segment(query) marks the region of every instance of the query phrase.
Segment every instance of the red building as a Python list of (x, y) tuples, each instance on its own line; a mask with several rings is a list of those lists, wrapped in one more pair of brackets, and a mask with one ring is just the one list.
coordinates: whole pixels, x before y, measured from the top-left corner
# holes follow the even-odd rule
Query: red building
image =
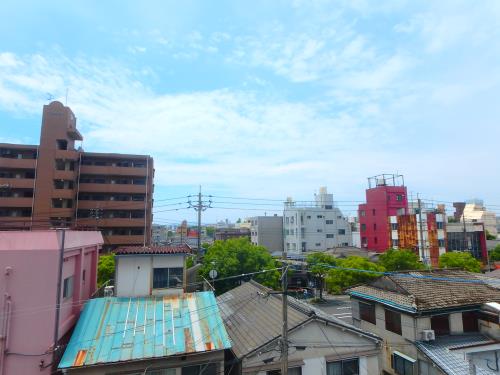
[(358, 213), (360, 228), (361, 246), (366, 249), (378, 252), (383, 252), (391, 247), (390, 228), (389, 216), (394, 216), (405, 215), (408, 211), (407, 189), (404, 185), (404, 179), (402, 175), (395, 175), (383, 174), (368, 178), (369, 187), (366, 191), (366, 203), (359, 205)]

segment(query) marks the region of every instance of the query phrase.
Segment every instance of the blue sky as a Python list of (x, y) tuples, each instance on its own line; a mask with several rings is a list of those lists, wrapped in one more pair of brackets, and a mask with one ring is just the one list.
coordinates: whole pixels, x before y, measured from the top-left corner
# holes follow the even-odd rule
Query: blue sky
[[(47, 103), (48, 93), (63, 102), (68, 91), (68, 104), (78, 117), (78, 125), (85, 138), (83, 146), (86, 150), (151, 154), (156, 160), (156, 201), (196, 193), (199, 183), (208, 195), (281, 199), (290, 196), (308, 201), (325, 184), (339, 201), (359, 201), (365, 198), (366, 177), (380, 173), (403, 173), (409, 190), (428, 199), (447, 201), (480, 197), (500, 212), (499, 184), (500, 92), (500, 7), (499, 1), (319, 1), (73, 1), (5, 1), (0, 2), (0, 142), (38, 143), (42, 106)], [(265, 211), (213, 209), (206, 211), (206, 221), (260, 214)], [(195, 218), (194, 211), (160, 211), (155, 215), (164, 222)], [(340, 205), (345, 214), (354, 214), (355, 206), (345, 203)], [(276, 206), (260, 206), (272, 211)], [(235, 203), (226, 207), (244, 207)]]

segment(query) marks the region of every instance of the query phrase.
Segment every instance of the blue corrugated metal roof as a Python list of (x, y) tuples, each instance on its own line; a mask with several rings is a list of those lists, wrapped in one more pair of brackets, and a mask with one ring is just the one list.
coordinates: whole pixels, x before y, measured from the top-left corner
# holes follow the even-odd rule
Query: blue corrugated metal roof
[(226, 349), (232, 347), (220, 315), (216, 300), (212, 292), (186, 293), (179, 296), (159, 296), (127, 298), (121, 297), (108, 297), (89, 300), (86, 304), (58, 368), (65, 368), (125, 361), (137, 360), (189, 353)]

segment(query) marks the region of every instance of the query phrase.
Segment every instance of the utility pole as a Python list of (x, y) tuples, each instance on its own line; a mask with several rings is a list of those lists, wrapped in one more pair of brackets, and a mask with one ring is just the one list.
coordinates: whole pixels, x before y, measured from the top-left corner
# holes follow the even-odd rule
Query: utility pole
[(282, 318), (283, 322), (282, 331), (281, 352), (281, 356), (282, 361), (281, 366), (281, 375), (288, 375), (288, 317), (287, 310), (288, 306), (287, 299), (287, 289), (288, 285), (287, 276), (288, 269), (287, 262), (287, 253), (286, 248), (284, 245), (282, 255), (283, 259), (282, 280)]
[(421, 199), (420, 199), (418, 194), (417, 193), (417, 198), (419, 215), (419, 219), (420, 239), (420, 244), (419, 248), (423, 249), (422, 250), (422, 252), (421, 256), (424, 261), (425, 262), (426, 262), (425, 251), (424, 242), (423, 229), (422, 218), (422, 214)]
[(197, 210), (198, 216), (198, 223), (197, 254), (196, 258), (198, 263), (200, 262), (201, 246), (201, 212), (207, 210), (205, 209), (211, 208), (211, 206), (212, 202), (210, 198), (207, 205), (204, 201), (202, 201), (201, 185), (200, 184), (199, 191), (199, 192), (197, 196), (199, 201), (195, 204), (192, 203), (190, 199), (189, 198), (188, 205), (189, 203), (189, 208), (194, 208), (196, 212)]
[(65, 246), (65, 240), (66, 230), (67, 229), (63, 228), (57, 231), (57, 232), (61, 233), (60, 241), (59, 258), (58, 270), (57, 281), (56, 304), (55, 319), (54, 334), (53, 353), (53, 363), (56, 363), (57, 353), (58, 349), (59, 333), (60, 315), (61, 305), (61, 294), (63, 270), (63, 266)]

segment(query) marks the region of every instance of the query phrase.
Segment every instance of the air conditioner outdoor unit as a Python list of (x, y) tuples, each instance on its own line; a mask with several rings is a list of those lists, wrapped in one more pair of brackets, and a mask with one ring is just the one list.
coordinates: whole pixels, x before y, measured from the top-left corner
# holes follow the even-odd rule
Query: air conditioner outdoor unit
[(435, 334), (434, 330), (423, 330), (422, 333), (422, 340), (425, 341), (430, 341), (435, 340)]

